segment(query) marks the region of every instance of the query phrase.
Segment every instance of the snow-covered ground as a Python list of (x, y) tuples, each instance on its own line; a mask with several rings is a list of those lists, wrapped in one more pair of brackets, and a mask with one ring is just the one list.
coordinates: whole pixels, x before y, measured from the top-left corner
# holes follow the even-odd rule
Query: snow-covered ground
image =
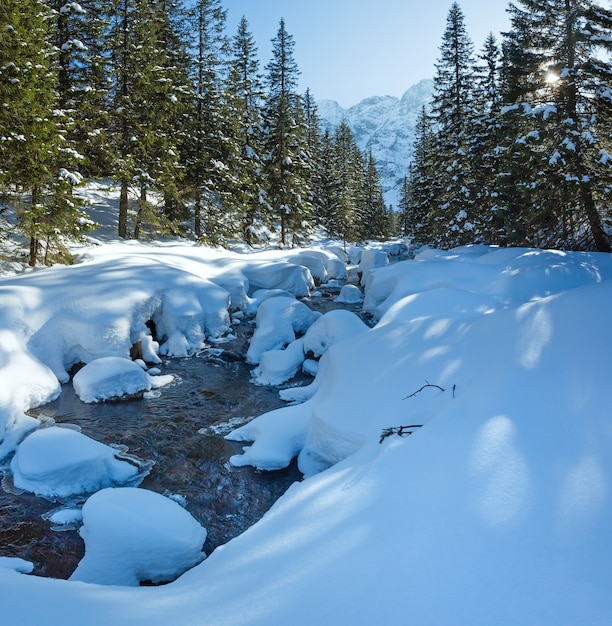
[[(310, 294), (327, 258), (335, 276), (338, 256), (323, 247), (315, 251), (227, 252), (176, 242), (162, 244), (112, 243), (80, 248), (76, 265), (32, 271), (0, 280), (0, 432), (2, 457), (36, 474), (38, 490), (48, 461), (49, 479), (69, 486), (77, 480), (67, 457), (26, 410), (56, 397), (75, 363), (94, 364), (94, 374), (84, 374), (86, 395), (94, 400), (136, 391), (123, 375), (138, 379), (140, 393), (164, 371), (159, 356), (184, 356), (231, 333), (231, 316), (240, 311), (259, 317), (252, 359), (259, 385), (289, 374), (301, 363), (318, 373), (310, 386), (285, 390), (286, 406), (263, 415), (227, 435), (245, 442), (244, 452), (230, 461), (269, 470), (284, 466), (296, 455), (306, 478), (293, 486), (257, 524), (169, 584), (159, 587), (128, 587), (144, 577), (155, 580), (200, 562), (204, 531), (163, 496), (131, 502), (132, 486), (97, 491), (83, 508), (86, 561), (71, 581), (36, 578), (23, 560), (0, 558), (0, 609), (3, 622), (23, 625), (60, 624), (337, 625), (609, 625), (612, 621), (612, 414), (609, 395), (612, 366), (612, 255), (472, 246), (445, 252), (427, 250), (413, 260), (382, 266), (377, 262), (362, 276), (363, 306), (378, 323), (370, 329), (349, 313), (311, 315), (290, 297)], [(134, 471), (118, 472), (123, 461), (89, 443), (77, 447), (78, 479), (102, 469), (96, 488), (129, 483)], [(142, 347), (141, 372), (125, 365), (135, 344)], [(61, 449), (75, 450), (76, 437), (70, 436)]]

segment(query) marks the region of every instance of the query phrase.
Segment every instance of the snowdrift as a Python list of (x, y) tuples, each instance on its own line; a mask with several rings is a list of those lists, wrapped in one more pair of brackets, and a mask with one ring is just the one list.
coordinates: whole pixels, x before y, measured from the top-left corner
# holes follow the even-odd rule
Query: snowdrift
[[(132, 589), (24, 576), (22, 563), (0, 567), (2, 613), (12, 622), (34, 626), (50, 619), (59, 624), (122, 624), (299, 625), (324, 624), (505, 625), (607, 625), (612, 623), (612, 542), (612, 433), (609, 386), (612, 363), (612, 260), (611, 255), (474, 247), (445, 252), (430, 251), (415, 260), (369, 270), (364, 276), (365, 306), (379, 323), (326, 346), (315, 381), (299, 403), (262, 415), (229, 436), (245, 441), (246, 450), (231, 462), (269, 469), (287, 464), (295, 454), (308, 479), (293, 485), (260, 522), (165, 587)], [(137, 325), (138, 333), (118, 332), (116, 345), (124, 347), (145, 328)], [(174, 252), (175, 265), (190, 265), (194, 251)], [(36, 314), (49, 320), (60, 314), (53, 302)], [(11, 328), (25, 350), (32, 334)], [(224, 271), (212, 261), (205, 273), (209, 281)], [(138, 278), (140, 264), (135, 262), (133, 289), (143, 289)], [(61, 373), (57, 358), (40, 362)], [(13, 291), (31, 289), (22, 278)], [(3, 407), (14, 397), (2, 392)], [(193, 329), (195, 325), (185, 320), (179, 328)], [(50, 388), (46, 369), (40, 379)], [(101, 309), (109, 305), (104, 298), (97, 299)], [(149, 293), (147, 312), (155, 310)]]

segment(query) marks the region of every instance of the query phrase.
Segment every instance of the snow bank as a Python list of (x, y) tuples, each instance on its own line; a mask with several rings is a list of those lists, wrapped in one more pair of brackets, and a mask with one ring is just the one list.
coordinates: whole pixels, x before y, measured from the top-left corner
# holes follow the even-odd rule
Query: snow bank
[(117, 458), (117, 450), (96, 441), (72, 429), (54, 426), (34, 431), (19, 445), (10, 464), (14, 487), (50, 498), (63, 498), (82, 493), (91, 492), (104, 487), (129, 483), (133, 484), (142, 479), (139, 468), (131, 463)]
[(83, 525), (79, 532), (85, 542), (85, 555), (72, 575), (70, 580), (109, 585), (122, 585), (137, 586), (141, 581), (164, 582), (174, 579), (204, 559), (203, 546), (207, 534), (205, 528), (174, 500), (148, 490), (135, 488), (102, 489), (90, 497), (83, 506)]
[(0, 328), (0, 460), (7, 456), (27, 433), (37, 427), (38, 421), (24, 414), (27, 409), (38, 406), (54, 399), (60, 394), (61, 386), (51, 370), (35, 358), (22, 343), (16, 334)]
[[(306, 354), (310, 352), (316, 357), (323, 355), (331, 345), (364, 331), (368, 328), (355, 314), (342, 310), (329, 312), (317, 318), (308, 328), (303, 337), (291, 342), (283, 349), (274, 349), (263, 352), (259, 358), (259, 365), (253, 371), (253, 380), (256, 384), (265, 385), (279, 385), (293, 377), (302, 367), (305, 361)], [(268, 333), (278, 333), (279, 324), (277, 317), (271, 318), (267, 313), (263, 315), (262, 325), (258, 327), (267, 338)], [(288, 312), (280, 305), (277, 312), (284, 316)], [(258, 336), (254, 338), (262, 343), (265, 341)]]
[[(0, 567), (2, 615), (12, 623), (32, 626), (49, 621), (78, 625), (86, 614), (90, 626), (176, 623), (264, 626), (271, 624), (406, 624), (424, 626), (467, 624), (570, 626), (581, 624), (608, 626), (611, 622), (612, 432), (610, 428), (609, 379), (612, 368), (612, 263), (610, 255), (469, 247), (448, 252), (428, 251), (414, 260), (374, 270), (366, 282), (365, 302), (379, 321), (376, 327), (330, 346), (321, 359), (319, 373), (300, 403), (263, 414), (231, 435), (252, 445), (231, 461), (270, 470), (286, 466), (297, 455), (309, 478), (293, 485), (260, 522), (165, 587), (134, 589), (41, 579)], [(392, 433), (403, 425), (405, 436)]]
[[(69, 267), (55, 267), (26, 272), (0, 281), (0, 379), (7, 384), (0, 385), (0, 459), (10, 453), (21, 438), (38, 423), (24, 415), (28, 409), (53, 400), (60, 393), (60, 383), (69, 382), (69, 370), (76, 364), (87, 364), (106, 357), (128, 358), (134, 349), (149, 363), (160, 363), (160, 355), (182, 357), (192, 354), (203, 347), (207, 339), (219, 339), (231, 329), (229, 311), (246, 310), (252, 302), (248, 294), (259, 287), (284, 291), (295, 296), (307, 296), (314, 284), (312, 275), (306, 267), (285, 260), (296, 252), (273, 251), (246, 255), (212, 250), (192, 244), (172, 243), (145, 245), (135, 242), (122, 242), (76, 249), (76, 263)], [(98, 193), (95, 200), (103, 201)]]
[(0, 557), (0, 568), (10, 569), (16, 572), (28, 574), (32, 572), (34, 567), (33, 563), (20, 558), (12, 557)]
[(290, 343), (284, 350), (277, 349), (267, 351), (261, 354), (259, 365), (252, 371), (252, 379), (254, 383), (261, 385), (279, 385), (286, 381), (291, 379), (301, 368), (305, 358), (304, 345), (304, 340), (300, 338)]

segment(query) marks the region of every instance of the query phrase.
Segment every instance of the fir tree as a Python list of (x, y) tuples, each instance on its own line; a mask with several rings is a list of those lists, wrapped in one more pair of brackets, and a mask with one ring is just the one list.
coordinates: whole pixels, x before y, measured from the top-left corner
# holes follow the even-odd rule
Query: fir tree
[(430, 227), (437, 243), (450, 247), (472, 241), (475, 236), (474, 230), (473, 199), (471, 193), (473, 182), (469, 158), (469, 145), (472, 119), (475, 64), (473, 56), (473, 45), (466, 31), (463, 13), (456, 1), (450, 8), (440, 50), (440, 57), (436, 65), (432, 111), (436, 126), (436, 141), (437, 167), (439, 180), (438, 188), (434, 190), (436, 207), (430, 215)]
[(400, 208), (402, 212), (403, 233), (417, 243), (422, 244), (428, 244), (433, 243), (433, 237), (429, 227), (429, 221), (435, 214), (438, 169), (436, 161), (436, 138), (431, 117), (424, 105), (415, 127), (414, 156), (409, 168), (409, 174), (404, 182), (402, 189)]
[(267, 229), (271, 225), (270, 210), (265, 190), (264, 171), (264, 161), (262, 141), (262, 107), (264, 92), (256, 46), (246, 18), (242, 17), (236, 33), (231, 42), (230, 69), (227, 91), (232, 103), (236, 125), (236, 139), (240, 148), (240, 161), (236, 175), (240, 181), (236, 191), (236, 198), (242, 208), (242, 236), (247, 243), (252, 244), (262, 240)]
[(380, 179), (371, 149), (366, 156), (364, 183), (364, 213), (363, 232), (364, 238), (378, 240), (384, 240), (391, 236), (391, 226), (380, 183)]
[(293, 38), (286, 30), (284, 20), (281, 19), (276, 37), (272, 40), (273, 46), (272, 58), (267, 66), (266, 82), (268, 89), (265, 111), (266, 172), (269, 200), (275, 217), (280, 225), (281, 244), (285, 245), (297, 243), (308, 230), (311, 211), (309, 181), (310, 173), (307, 159), (306, 130), (300, 98), (296, 91), (299, 71), (293, 55), (295, 45)]
[(602, 150), (606, 152), (609, 116), (610, 67), (601, 60), (603, 51), (610, 50), (609, 32), (612, 23), (610, 11), (589, 0), (524, 0), (509, 7), (512, 29), (506, 36), (505, 73), (507, 124), (519, 129), (519, 141), (507, 142), (506, 169), (509, 175), (505, 189), (508, 203), (524, 228), (526, 236), (537, 245), (584, 247), (583, 233), (587, 234), (592, 246), (603, 251), (610, 251), (610, 245), (603, 228), (602, 213), (609, 187), (610, 166), (601, 159)]
[(241, 148), (237, 140), (236, 127), (232, 118), (232, 101), (226, 98), (225, 88), (227, 83), (229, 43), (224, 31), (227, 11), (222, 7), (220, 0), (197, 0), (190, 14), (193, 37), (192, 81), (194, 97), (193, 108), (190, 118), (190, 143), (186, 151), (187, 180), (192, 190), (194, 199), (194, 229), (196, 237), (213, 244), (223, 244), (228, 236), (234, 236), (243, 228), (234, 193), (239, 185), (235, 170), (239, 165)]
[(45, 261), (49, 260), (51, 245), (61, 244), (61, 236), (78, 237), (81, 232), (84, 214), (71, 198), (71, 185), (79, 182), (80, 176), (72, 171), (74, 152), (67, 148), (65, 116), (59, 108), (58, 97), (58, 68), (56, 58), (54, 14), (45, 3), (39, 1), (7, 0), (0, 6), (0, 22), (4, 25), (0, 38), (0, 185), (12, 195), (17, 203), (27, 195), (29, 202), (22, 203), (20, 213), (20, 228), (29, 239), (30, 265), (37, 265), (41, 248), (45, 244)]
[(500, 113), (501, 101), (500, 73), (501, 69), (501, 54), (494, 36), (491, 32), (487, 37), (482, 50), (478, 57), (479, 62), (476, 68), (476, 79), (474, 93), (474, 115), (471, 127), (469, 151), (473, 176), (473, 183), (471, 193), (475, 209), (474, 217), (479, 233), (487, 243), (497, 244), (505, 242), (501, 210), (497, 185), (497, 174), (501, 166), (501, 151), (500, 147), (501, 133)]

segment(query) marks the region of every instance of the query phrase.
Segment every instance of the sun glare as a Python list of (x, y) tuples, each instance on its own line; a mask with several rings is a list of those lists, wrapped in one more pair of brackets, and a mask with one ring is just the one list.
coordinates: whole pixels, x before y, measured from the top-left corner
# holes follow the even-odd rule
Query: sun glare
[(548, 71), (545, 76), (545, 82), (550, 85), (557, 83), (560, 79), (560, 77), (558, 73), (552, 71)]

